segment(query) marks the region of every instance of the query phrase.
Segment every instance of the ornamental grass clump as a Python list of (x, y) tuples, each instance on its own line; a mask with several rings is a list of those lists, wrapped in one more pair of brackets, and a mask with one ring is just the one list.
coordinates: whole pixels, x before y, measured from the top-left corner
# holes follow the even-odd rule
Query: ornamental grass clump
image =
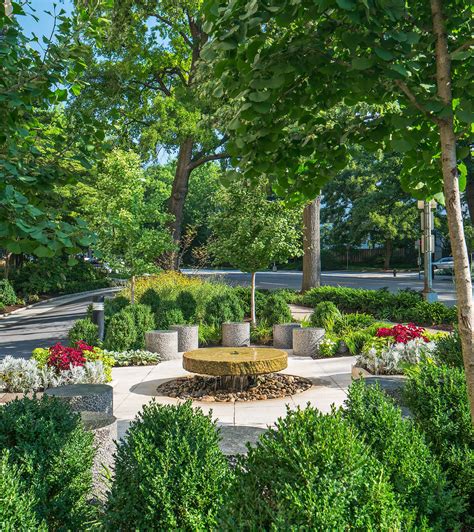
[(428, 446), (423, 435), (411, 420), (402, 418), (401, 411), (393, 402), (378, 386), (366, 385), (363, 379), (351, 384), (345, 406), (344, 416), (360, 433), (361, 438), (370, 446), (375, 456), (382, 464), (396, 493), (400, 504), (411, 516), (415, 529), (451, 530), (459, 529), (461, 515), (465, 509), (465, 503), (451, 487), (437, 459)]
[(178, 405), (162, 405), (152, 402), (144, 407), (130, 427), (127, 438), (117, 449), (116, 456), (115, 477), (109, 496), (104, 525), (107, 530), (216, 530), (216, 519), (226, 495), (226, 491), (229, 475), (229, 466), (219, 447), (219, 433), (211, 417), (192, 407), (191, 402)]
[(49, 530), (83, 530), (93, 515), (94, 509), (89, 503), (92, 493), (93, 436), (83, 428), (79, 414), (72, 412), (67, 404), (58, 400), (45, 397), (39, 399), (22, 399), (11, 402), (0, 408), (0, 452), (9, 451), (8, 463), (19, 467), (20, 480), (23, 489), (32, 493), (34, 513), (38, 523), (45, 521)]
[(276, 428), (267, 430), (261, 437), (255, 448), (250, 448), (246, 458), (242, 458), (237, 465), (234, 478), (221, 515), (219, 530), (399, 530), (405, 518), (404, 512), (397, 504), (396, 497), (380, 463), (374, 458), (371, 451), (361, 439), (357, 431), (343, 419), (340, 412), (325, 415), (310, 407), (303, 410), (288, 411), (286, 417), (277, 421)]

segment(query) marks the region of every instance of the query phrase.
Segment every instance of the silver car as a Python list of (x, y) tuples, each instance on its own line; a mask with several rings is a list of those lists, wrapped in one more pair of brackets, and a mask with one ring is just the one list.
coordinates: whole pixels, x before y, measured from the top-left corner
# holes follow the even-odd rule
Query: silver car
[(454, 261), (453, 257), (445, 257), (441, 259), (432, 263), (433, 268), (436, 269), (453, 269), (454, 267)]

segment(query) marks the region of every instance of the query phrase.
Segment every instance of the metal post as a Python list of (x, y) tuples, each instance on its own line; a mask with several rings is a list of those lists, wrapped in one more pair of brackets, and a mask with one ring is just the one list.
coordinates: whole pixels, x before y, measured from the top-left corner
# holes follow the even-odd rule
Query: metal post
[(433, 241), (434, 238), (432, 234), (433, 226), (433, 217), (431, 209), (431, 202), (423, 201), (422, 224), (423, 237), (422, 241), (423, 247), (422, 249), (424, 257), (424, 284), (423, 297), (429, 302), (437, 301), (438, 298), (436, 293), (433, 289), (432, 265)]
[(104, 296), (93, 296), (92, 322), (98, 325), (98, 337), (101, 342), (104, 337)]

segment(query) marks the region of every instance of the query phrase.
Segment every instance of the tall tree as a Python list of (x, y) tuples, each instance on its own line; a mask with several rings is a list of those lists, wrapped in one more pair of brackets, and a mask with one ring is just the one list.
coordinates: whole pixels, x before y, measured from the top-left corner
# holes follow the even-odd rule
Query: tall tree
[[(457, 149), (458, 141), (468, 144), (473, 113), (472, 95), (473, 45), (471, 26), (471, 3), (465, 0), (427, 0), (409, 3), (399, 0), (389, 2), (345, 0), (333, 2), (306, 0), (252, 1), (236, 0), (229, 6), (227, 2), (210, 0), (208, 5), (206, 29), (214, 36), (206, 56), (214, 58), (222, 93), (233, 97), (240, 107), (233, 124), (233, 154), (240, 152), (243, 162), (258, 161), (258, 170), (249, 164), (245, 171), (246, 177), (269, 174), (286, 190), (307, 190), (310, 197), (318, 193), (322, 183), (314, 180), (312, 188), (303, 172), (288, 171), (300, 167), (300, 154), (279, 150), (279, 141), (288, 131), (276, 127), (281, 116), (296, 122), (308, 132), (308, 140), (313, 135), (318, 116), (317, 109), (344, 101), (350, 104), (363, 101), (372, 104), (389, 103), (383, 115), (359, 116), (360, 120), (374, 127), (374, 133), (365, 137), (364, 146), (377, 148), (382, 143), (403, 154), (402, 185), (422, 199), (444, 192), (451, 244), (454, 258), (460, 333), (473, 422), (474, 418), (474, 324), (471, 279), (461, 211), (460, 192), (465, 183), (465, 165), (457, 163), (466, 156), (468, 148)], [(351, 135), (349, 130), (339, 137), (337, 144), (344, 144)]]
[(94, 123), (78, 114), (72, 115), (63, 113), (62, 105), (66, 99), (79, 93), (83, 85), (81, 78), (85, 67), (85, 51), (77, 37), (89, 20), (85, 16), (81, 20), (68, 18), (63, 10), (53, 13), (55, 31), (51, 37), (44, 37), (42, 51), (36, 37), (26, 35), (17, 20), (19, 16), (30, 16), (31, 2), (13, 3), (4, 5), (12, 16), (6, 16), (3, 5), (0, 12), (0, 247), (14, 254), (26, 253), (44, 257), (65, 253), (72, 255), (92, 242), (92, 236), (85, 227), (85, 223), (64, 210), (55, 193), (55, 186), (76, 180), (78, 175), (90, 168), (98, 153), (104, 136)]
[(304, 207), (303, 216), (303, 266), (302, 289), (303, 292), (315, 287), (319, 287), (321, 282), (321, 252), (320, 229), (320, 217), (321, 197), (318, 196)]
[(414, 241), (420, 234), (418, 209), (415, 200), (401, 189), (399, 177), (401, 166), (400, 157), (394, 154), (370, 153), (353, 146), (347, 168), (324, 187), (323, 214), (323, 222), (331, 225), (330, 243), (334, 245), (346, 245), (357, 246), (367, 241), (385, 246), (384, 268), (389, 269), (393, 250), (398, 246), (412, 246)]
[[(171, 0), (123, 0), (111, 3), (107, 0), (99, 0), (97, 13), (110, 19), (111, 24), (106, 37), (95, 39), (95, 64), (89, 79), (90, 87), (78, 104), (89, 109), (115, 126), (116, 138), (127, 146), (138, 144), (145, 159), (155, 161), (163, 151), (177, 156), (171, 193), (168, 205), (171, 218), (170, 225), (175, 244), (179, 246), (183, 225), (184, 204), (188, 193), (191, 172), (207, 162), (226, 158), (223, 148), (226, 139), (219, 133), (216, 112), (200, 94), (200, 88), (206, 81), (198, 74), (201, 51), (208, 38), (201, 23), (201, 0), (185, 0), (178, 2)], [(174, 253), (169, 267), (178, 268), (178, 254)]]
[(131, 299), (134, 304), (134, 292), (135, 276), (152, 272), (156, 268), (154, 262), (156, 256), (173, 248), (171, 236), (166, 226), (168, 216), (160, 207), (159, 203), (149, 201), (147, 196), (148, 188), (147, 178), (136, 153), (114, 150), (105, 159), (94, 173), (91, 184), (78, 187), (82, 201), (82, 205), (90, 227), (96, 232), (98, 238), (95, 249), (115, 270), (130, 274), (131, 278)]
[(256, 324), (255, 300), (256, 274), (258, 270), (267, 268), (274, 262), (285, 262), (290, 258), (301, 255), (301, 234), (300, 229), (302, 210), (299, 206), (289, 206), (279, 199), (268, 194), (268, 185), (264, 179), (256, 188), (249, 187), (247, 183), (241, 181), (221, 190), (218, 203), (220, 207), (211, 220), (212, 240), (208, 248), (218, 264), (228, 263), (242, 271), (251, 273), (251, 323)]

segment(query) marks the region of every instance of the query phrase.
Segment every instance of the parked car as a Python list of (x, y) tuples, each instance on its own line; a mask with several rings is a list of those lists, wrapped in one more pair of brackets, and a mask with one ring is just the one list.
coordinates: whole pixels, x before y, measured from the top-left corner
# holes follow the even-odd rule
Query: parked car
[(454, 261), (453, 257), (445, 257), (441, 259), (432, 263), (433, 268), (436, 269), (453, 269), (454, 267)]

